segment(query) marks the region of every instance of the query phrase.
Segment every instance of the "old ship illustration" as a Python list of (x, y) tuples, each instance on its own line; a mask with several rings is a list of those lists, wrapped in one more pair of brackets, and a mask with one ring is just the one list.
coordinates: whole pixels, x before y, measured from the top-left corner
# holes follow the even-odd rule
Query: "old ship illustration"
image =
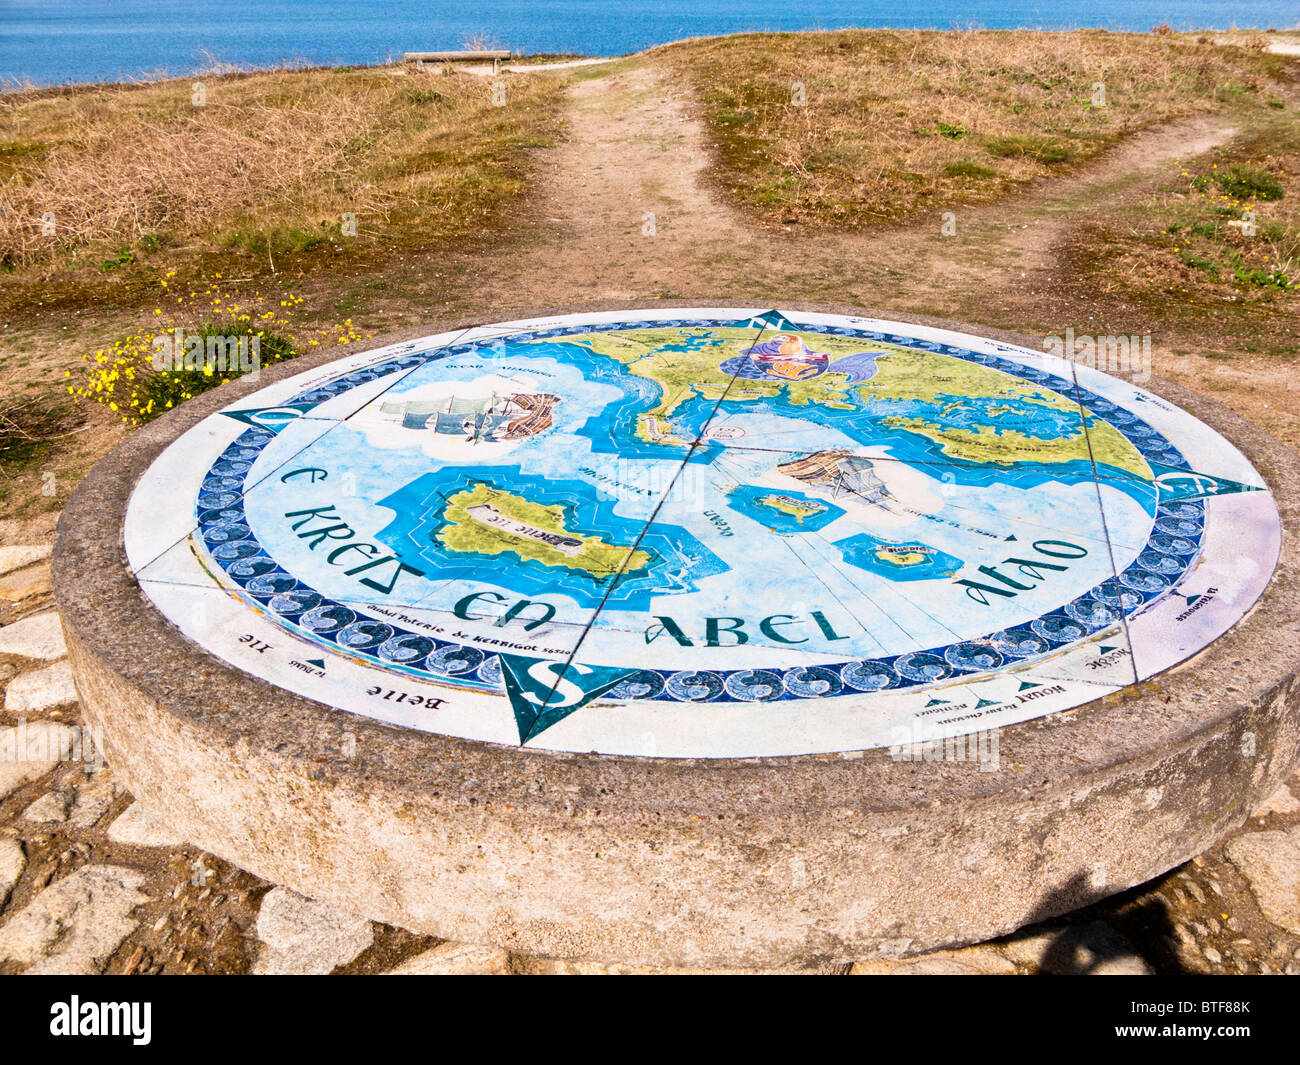
[(881, 479), (874, 472), (872, 461), (846, 450), (835, 449), (813, 453), (779, 465), (779, 472), (813, 486), (829, 488), (833, 497), (845, 492), (869, 503), (884, 502), (890, 495)]
[(463, 436), (468, 442), (489, 441), (498, 442), (519, 440), (539, 434), (552, 426), (552, 412), (561, 399), (558, 395), (544, 393), (519, 393), (503, 396), (493, 394), (487, 397), (453, 397), (440, 401), (385, 402), (381, 406), (381, 415), (387, 420), (399, 422), (403, 428), (429, 430), (441, 435)]

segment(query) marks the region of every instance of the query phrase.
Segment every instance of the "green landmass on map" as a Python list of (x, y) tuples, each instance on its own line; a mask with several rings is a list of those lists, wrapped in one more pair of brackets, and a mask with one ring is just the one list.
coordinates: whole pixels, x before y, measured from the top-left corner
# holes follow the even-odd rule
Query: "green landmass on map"
[[(631, 372), (655, 382), (662, 389), (658, 405), (638, 417), (636, 436), (649, 443), (684, 444), (692, 442), (676, 435), (668, 421), (681, 404), (694, 397), (742, 402), (776, 397), (784, 391), (791, 402), (800, 405), (811, 402), (840, 409), (853, 409), (854, 404), (847, 391), (847, 374), (825, 374), (805, 382), (757, 381), (733, 377), (719, 368), (721, 363), (753, 345), (759, 335), (754, 328), (722, 328), (687, 331), (687, 336), (711, 334), (710, 338), (723, 340), (692, 351), (663, 350), (687, 339), (678, 328), (658, 330), (638, 330), (632, 335), (616, 333), (595, 333), (573, 339), (599, 354), (619, 359)], [(861, 349), (861, 342), (813, 334), (801, 334), (809, 345), (838, 357)]]
[(1132, 444), (1108, 424), (1093, 422), (1091, 428), (1091, 441), (1081, 432), (1071, 437), (1043, 440), (1008, 430), (997, 430), (982, 427), (976, 430), (939, 425), (919, 418), (884, 418), (886, 424), (925, 436), (940, 446), (945, 455), (958, 460), (982, 464), (1009, 465), (1028, 462), (1050, 464), (1092, 460), (1101, 465), (1109, 465), (1149, 481), (1152, 475), (1145, 461)]
[[(997, 414), (1027, 403), (1075, 416), (1080, 407), (1068, 398), (988, 366), (937, 353), (873, 342), (870, 349), (885, 352), (877, 358), (875, 375), (865, 383), (850, 387), (848, 375), (831, 371), (803, 381), (757, 381), (731, 378), (719, 365), (753, 344), (758, 333), (749, 327), (683, 330), (674, 327), (622, 333), (597, 332), (573, 338), (593, 351), (619, 360), (633, 373), (653, 381), (662, 389), (658, 405), (638, 417), (636, 435), (646, 443), (689, 444), (674, 433), (668, 420), (681, 404), (694, 397), (741, 402), (784, 395), (790, 403), (844, 410), (870, 406), (874, 400), (937, 402), (940, 397), (1006, 398), (1007, 407), (991, 409)], [(1090, 418), (1088, 431), (1045, 440), (1008, 429), (958, 427), (924, 417), (882, 418), (885, 424), (927, 437), (952, 459), (987, 464), (1097, 462), (1148, 480), (1154, 475), (1140, 453), (1117, 429), (1100, 419)], [(861, 339), (799, 332), (806, 345), (834, 358), (863, 350)], [(692, 351), (662, 351), (706, 332), (714, 342)]]
[[(1005, 465), (1022, 462), (1057, 463), (1092, 460), (1150, 480), (1153, 474), (1141, 454), (1117, 429), (1099, 419), (1090, 418), (1088, 432), (1044, 440), (1011, 430), (980, 427), (972, 430), (918, 417), (884, 418), (886, 424), (918, 433), (937, 443), (948, 457), (971, 462)], [(935, 401), (938, 396), (1004, 397), (1016, 403), (1037, 405), (1074, 416), (1080, 413), (1076, 402), (1036, 385), (1019, 383), (1014, 377), (996, 369), (952, 357), (898, 348), (877, 360), (877, 375), (856, 390), (862, 399)], [(993, 411), (1015, 409), (1013, 405)]]
[[(493, 555), (511, 552), (524, 559), (586, 573), (599, 580), (619, 572), (625, 565), (628, 572), (639, 570), (651, 560), (648, 552), (605, 543), (600, 537), (580, 534), (565, 528), (563, 506), (539, 504), (481, 482), (450, 496), (444, 514), (444, 525), (435, 538), (451, 551)], [(506, 519), (579, 543), (570, 553), (542, 541), (515, 534), (481, 520), (469, 511), (479, 507), (490, 507)]]
[(923, 552), (914, 551), (908, 552), (898, 548), (883, 547), (875, 552), (876, 557), (883, 563), (904, 567), (923, 564), (929, 560), (928, 555)]
[(826, 508), (822, 505), (814, 503), (802, 503), (789, 497), (777, 495), (770, 495), (760, 498), (758, 502), (788, 515), (794, 518), (801, 523), (807, 517), (814, 516), (823, 512)]

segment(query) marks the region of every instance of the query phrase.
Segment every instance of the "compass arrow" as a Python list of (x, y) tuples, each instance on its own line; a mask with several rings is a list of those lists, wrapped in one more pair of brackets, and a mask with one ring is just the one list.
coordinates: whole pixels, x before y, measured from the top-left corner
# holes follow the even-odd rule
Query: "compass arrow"
[(512, 655), (500, 654), (505, 689), (513, 710), (521, 745), (557, 723), (639, 671), (635, 669), (586, 665)]
[(293, 403), (275, 407), (255, 408), (220, 412), (228, 417), (271, 432), (277, 433), (286, 426), (304, 416), (318, 404), (312, 403)]

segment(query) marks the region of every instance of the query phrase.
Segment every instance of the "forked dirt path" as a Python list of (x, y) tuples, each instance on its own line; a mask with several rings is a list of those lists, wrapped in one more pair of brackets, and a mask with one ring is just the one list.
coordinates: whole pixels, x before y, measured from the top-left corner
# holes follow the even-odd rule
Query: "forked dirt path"
[(691, 95), (648, 62), (577, 82), (571, 93), (566, 142), (550, 151), (543, 166), (544, 193), (530, 231), (489, 283), (503, 305), (535, 305), (654, 296), (689, 299), (712, 298), (744, 303), (807, 300), (894, 308), (1008, 326), (1050, 327), (1054, 307), (1036, 296), (1054, 268), (1056, 251), (1077, 225), (1097, 211), (1148, 192), (1178, 159), (1196, 156), (1230, 139), (1236, 131), (1228, 120), (1207, 115), (1138, 134), (1101, 160), (992, 206), (954, 207), (957, 235), (941, 235), (943, 204), (935, 203), (932, 217), (865, 235), (792, 227), (781, 230), (760, 230), (722, 200), (709, 179), (710, 160), (702, 121), (693, 113)]
[[(1018, 275), (1052, 266), (1056, 250), (1073, 230), (1097, 210), (1110, 208), (1148, 192), (1167, 177), (1169, 165), (1198, 156), (1230, 140), (1238, 132), (1229, 120), (1215, 116), (1198, 116), (1139, 133), (1101, 159), (1029, 192), (1027, 196), (976, 209), (958, 210), (958, 237), (966, 262), (976, 264), (981, 282), (1012, 282)], [(965, 216), (965, 238), (961, 236), (961, 217)]]

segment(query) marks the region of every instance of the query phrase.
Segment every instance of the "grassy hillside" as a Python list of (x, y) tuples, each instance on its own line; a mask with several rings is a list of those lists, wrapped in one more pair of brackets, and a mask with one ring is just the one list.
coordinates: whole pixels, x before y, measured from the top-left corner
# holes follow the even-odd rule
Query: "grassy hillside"
[(1027, 181), (1061, 172), (1095, 156), (1136, 130), (1184, 116), (1206, 113), (1265, 111), (1285, 106), (1279, 96), (1296, 72), (1296, 60), (1251, 47), (1219, 47), (1206, 38), (1083, 31), (1070, 33), (846, 31), (810, 34), (754, 34), (670, 44), (657, 52), (696, 90), (710, 135), (718, 182), (757, 219), (772, 225), (809, 224), (853, 228), (933, 210), (993, 200)]
[[(410, 74), (395, 68), (268, 72), (206, 77), (203, 105), (195, 104), (191, 80), (0, 94), (0, 269), (9, 274), (0, 308), (9, 311), (32, 299), (123, 298), (171, 268), (185, 275), (241, 275), (317, 269), (333, 260), (371, 257), (444, 241), (463, 242), (498, 229), (526, 185), (533, 149), (550, 143), (557, 129), (561, 82), (544, 74), (494, 79), (459, 73)], [(492, 82), (506, 85), (505, 106), (493, 106)], [(356, 236), (346, 233), (344, 214), (356, 217)]]

